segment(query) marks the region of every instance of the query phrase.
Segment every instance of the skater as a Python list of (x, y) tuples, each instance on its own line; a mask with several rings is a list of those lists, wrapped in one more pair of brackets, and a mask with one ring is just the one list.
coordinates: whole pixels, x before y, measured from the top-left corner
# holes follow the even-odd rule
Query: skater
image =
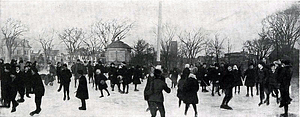
[(0, 59), (0, 75), (1, 89), (1, 93), (0, 102), (3, 106), (3, 84), (4, 86), (3, 82), (4, 84), (3, 80), (4, 66), (4, 60), (2, 59)]
[(235, 80), (234, 83), (235, 81), (235, 95), (238, 91), (238, 94), (240, 94), (240, 86), (244, 85), (242, 83), (241, 75), (242, 77), (241, 72), (238, 68), (237, 65), (233, 65), (233, 72)]
[(86, 78), (83, 74), (83, 72), (84, 71), (80, 70), (78, 72), (79, 78), (80, 76), (79, 83), (76, 93), (76, 97), (80, 99), (82, 104), (81, 108), (80, 106), (79, 109), (80, 110), (86, 110), (86, 101), (84, 100), (89, 99), (88, 89), (87, 86), (87, 82)]
[(278, 74), (275, 67), (275, 64), (271, 64), (270, 66), (269, 75), (267, 76), (270, 76), (266, 79), (268, 80), (267, 82), (267, 86), (268, 88), (266, 92), (267, 97), (266, 100), (266, 105), (269, 105), (269, 99), (270, 95), (274, 90), (275, 94), (275, 97), (278, 104), (279, 102), (278, 93), (279, 85), (277, 81)]
[(24, 77), (25, 83), (26, 97), (30, 98), (32, 98), (28, 95), (33, 92), (32, 84), (33, 80), (32, 78), (31, 67), (27, 65), (26, 67), (25, 65), (24, 72)]
[(114, 63), (111, 63), (110, 69), (109, 72), (109, 78), (111, 82), (111, 88), (113, 92), (114, 90), (115, 85), (117, 85), (118, 91), (121, 92), (120, 85), (120, 83), (117, 77), (117, 69)]
[(106, 91), (108, 95), (106, 96), (110, 96), (110, 94), (107, 88), (108, 86), (107, 87), (106, 81), (107, 79), (105, 75), (103, 75), (102, 71), (99, 69), (96, 70), (95, 78), (98, 79), (96, 83), (97, 84), (99, 85), (97, 85), (99, 90), (100, 90), (101, 94), (101, 96), (99, 98), (105, 97), (103, 95), (103, 90), (105, 90)]
[(285, 60), (283, 61), (282, 62), (282, 66), (281, 70), (282, 69), (279, 74), (278, 81), (278, 82), (280, 85), (280, 91), (281, 97), (280, 104), (279, 108), (284, 107), (284, 114), (282, 115), (287, 116), (288, 116), (288, 106), (292, 100), (289, 95), (289, 89), (292, 76), (293, 72), (292, 69), (292, 65), (291, 67), (290, 62), (289, 60)]
[(99, 69), (101, 70), (99, 71), (105, 71), (105, 67), (103, 65), (101, 61), (98, 61), (98, 65), (97, 63), (94, 68), (94, 72), (95, 86), (95, 90), (97, 90), (99, 86), (98, 86), (97, 82), (101, 82), (95, 77), (96, 73), (96, 70)]
[(185, 67), (185, 69), (184, 69), (180, 79), (178, 83), (177, 96), (179, 100), (178, 102), (179, 106), (180, 107), (183, 100), (184, 100), (185, 92), (183, 91), (184, 85), (186, 81), (186, 78), (187, 80), (189, 73), (190, 75), (189, 64), (186, 64)]
[(209, 82), (208, 75), (207, 76), (208, 72), (206, 63), (204, 63), (201, 65), (203, 66), (198, 69), (199, 71), (199, 79), (197, 79), (201, 81), (202, 92), (208, 92), (208, 89), (207, 91), (206, 86), (209, 86)]
[[(220, 92), (219, 91), (219, 80), (221, 76), (221, 71), (219, 69), (219, 64), (217, 63), (215, 63), (214, 67), (210, 70), (208, 74), (210, 74), (207, 76), (209, 76), (212, 82), (212, 91), (211, 95), (214, 96), (214, 93), (218, 93), (219, 96), (221, 96)], [(216, 92), (215, 90), (216, 88)]]
[(67, 100), (70, 100), (69, 92), (69, 88), (71, 80), (72, 75), (70, 70), (67, 68), (67, 64), (63, 64), (61, 70), (61, 79), (60, 77), (61, 81), (60, 81), (61, 83), (60, 84), (62, 85), (64, 94), (63, 100), (66, 100), (66, 96), (67, 96)]
[(140, 84), (141, 84), (140, 78), (141, 80), (142, 76), (142, 71), (140, 66), (138, 65), (137, 65), (134, 71), (133, 78), (133, 83), (135, 86), (134, 92), (135, 91), (140, 91), (137, 89), (137, 85)]
[(195, 117), (197, 117), (197, 109), (196, 104), (198, 104), (198, 98), (197, 93), (199, 89), (199, 85), (195, 74), (196, 74), (198, 70), (194, 68), (194, 69), (190, 70), (192, 71), (189, 75), (184, 84), (183, 89), (182, 91), (186, 93), (185, 94), (183, 100), (186, 105), (184, 114), (187, 115), (187, 112), (190, 105), (192, 105), (195, 113)]
[(153, 83), (155, 82), (153, 82), (155, 78), (154, 75), (154, 71), (155, 69), (152, 65), (150, 68), (149, 75), (147, 79), (147, 81), (144, 91), (144, 98), (147, 102), (148, 104), (148, 108), (145, 110), (148, 111), (150, 110), (149, 105), (149, 101), (148, 101), (150, 94), (151, 96), (154, 92), (154, 85)]
[[(149, 95), (148, 100), (148, 104), (150, 111), (152, 117), (155, 117), (156, 115), (157, 110), (159, 110), (161, 117), (165, 117), (165, 110), (163, 102), (164, 102), (163, 90), (170, 94), (171, 90), (163, 80), (162, 82), (162, 71), (158, 69), (155, 69), (154, 72), (154, 78), (155, 78), (152, 82), (147, 82), (147, 84), (150, 83), (149, 84), (153, 83), (153, 93)], [(148, 86), (150, 86), (149, 85), (145, 85)], [(145, 89), (147, 89), (146, 87)]]
[(175, 66), (171, 72), (171, 78), (172, 84), (171, 88), (175, 88), (177, 86), (178, 74), (179, 74), (177, 69)]
[(246, 88), (247, 86), (247, 92), (246, 97), (249, 97), (249, 88), (251, 91), (251, 95), (253, 98), (253, 88), (255, 84), (255, 80), (257, 76), (255, 75), (257, 74), (255, 68), (254, 70), (254, 66), (252, 62), (251, 64), (250, 62), (249, 67), (245, 72), (244, 75), (245, 83)]
[(77, 81), (79, 78), (79, 73), (78, 75), (77, 71), (82, 70), (83, 72), (84, 68), (84, 67), (80, 60), (78, 59), (72, 70), (73, 75), (74, 74), (75, 88), (76, 88)]
[(88, 70), (87, 68), (88, 72), (89, 82), (90, 84), (92, 81), (93, 85), (93, 87), (95, 83), (94, 82), (93, 74), (94, 70), (94, 66), (93, 66), (91, 61), (89, 61), (87, 66)]
[(16, 75), (15, 73), (16, 77), (17, 85), (16, 84), (17, 88), (17, 92), (19, 93), (20, 97), (20, 99), (16, 100), (21, 103), (25, 101), (24, 99), (25, 91), (25, 86), (24, 81), (25, 83), (24, 78), (24, 73), (25, 72), (21, 71), (21, 66), (17, 65), (16, 68)]
[(33, 83), (32, 86), (34, 91), (35, 97), (36, 110), (32, 111), (30, 114), (32, 117), (35, 114), (39, 114), (41, 112), (41, 108), (42, 98), (44, 96), (45, 90), (44, 85), (42, 81), (41, 77), (38, 73), (38, 71), (34, 66), (34, 69), (33, 67), (31, 71), (32, 75), (32, 79)]
[(233, 72), (232, 71), (232, 66), (228, 65), (226, 65), (228, 66), (224, 68), (227, 68), (227, 70), (223, 77), (220, 80), (220, 86), (223, 90), (224, 88), (225, 94), (225, 96), (224, 97), (221, 105), (220, 108), (231, 110), (233, 109), (229, 106), (228, 105), (229, 101), (231, 100), (233, 96), (232, 92), (234, 85), (234, 81), (235, 81)]
[(62, 73), (61, 75), (62, 69), (62, 65), (59, 61), (57, 64), (56, 70), (57, 76), (57, 80), (59, 81), (57, 81), (59, 85), (59, 87), (57, 91), (60, 92), (62, 87), (61, 80)]
[(266, 88), (267, 84), (266, 86), (267, 83), (266, 83), (268, 76), (268, 72), (266, 68), (264, 68), (263, 64), (261, 61), (258, 65), (258, 75), (257, 77), (258, 81), (257, 79), (259, 86), (259, 88), (260, 92), (259, 90), (260, 99), (260, 103), (258, 104), (259, 106), (263, 104), (264, 103), (263, 101), (265, 97), (265, 91), (267, 87)]
[[(128, 93), (130, 81), (130, 79), (127, 67), (126, 68), (126, 63), (124, 62), (122, 62), (120, 67), (122, 68), (119, 68), (118, 72), (118, 76), (122, 79), (121, 82), (122, 82), (123, 90), (121, 93), (129, 94)], [(126, 92), (125, 90), (126, 88)]]

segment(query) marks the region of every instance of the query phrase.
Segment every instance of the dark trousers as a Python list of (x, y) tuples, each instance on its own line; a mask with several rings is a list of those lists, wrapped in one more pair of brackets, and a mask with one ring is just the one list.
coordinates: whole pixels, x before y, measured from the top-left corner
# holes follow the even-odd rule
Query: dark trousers
[(24, 99), (25, 91), (25, 86), (19, 86), (17, 89), (17, 90), (20, 95), (21, 99)]
[(70, 83), (66, 83), (66, 84), (61, 85), (63, 86), (64, 93), (64, 97), (66, 97), (66, 93), (69, 98), (69, 89)]
[(151, 117), (155, 117), (156, 115), (157, 110), (159, 110), (161, 117), (165, 117), (165, 110), (163, 102), (158, 102), (148, 101), (149, 109), (150, 109)]
[(27, 96), (29, 96), (29, 94), (33, 92), (33, 88), (29, 85), (25, 85), (26, 93)]
[(264, 93), (265, 87), (263, 84), (264, 83), (259, 83), (259, 88), (260, 102), (262, 103), (265, 97)]
[(9, 95), (9, 106), (11, 101), (14, 109), (16, 107), (18, 103), (15, 99), (17, 95), (17, 89), (14, 87), (15, 88), (11, 87), (10, 88), (8, 93)]
[(86, 108), (86, 103), (85, 99), (81, 99), (82, 106), (80, 107), (85, 108)]
[(123, 84), (123, 92), (125, 92), (125, 88), (127, 88), (126, 93), (128, 93), (129, 88), (129, 84)]
[(111, 85), (112, 91), (114, 91), (114, 89), (115, 85), (117, 85), (119, 91), (121, 91), (120, 86), (120, 84), (118, 83), (116, 84), (112, 84)]
[(226, 88), (225, 91), (225, 97), (223, 99), (222, 105), (228, 105), (229, 101), (232, 99), (233, 95), (232, 93), (233, 87), (229, 88)]
[(289, 86), (287, 85), (288, 86), (281, 85), (280, 88), (281, 98), (280, 105), (287, 106), (289, 104), (290, 104), (291, 99), (289, 95)]
[(108, 92), (107, 88), (103, 89), (100, 89), (101, 96), (103, 96), (103, 90), (105, 90), (106, 91), (108, 95), (110, 95), (109, 90)]
[(42, 96), (35, 96), (35, 97), (36, 110), (41, 110), (41, 108)]

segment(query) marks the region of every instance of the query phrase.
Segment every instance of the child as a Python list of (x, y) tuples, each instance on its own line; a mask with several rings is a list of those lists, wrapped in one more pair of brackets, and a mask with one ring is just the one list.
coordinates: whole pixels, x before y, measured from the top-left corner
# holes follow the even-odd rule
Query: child
[(235, 84), (234, 83), (235, 79), (234, 78), (233, 69), (232, 71), (232, 66), (229, 65), (225, 68), (227, 68), (227, 72), (225, 74), (220, 80), (220, 87), (225, 90), (225, 97), (224, 97), (221, 105), (220, 108), (231, 110), (233, 109), (229, 106), (228, 105), (229, 101), (231, 100), (233, 96), (232, 91)]
[(101, 94), (100, 98), (104, 97), (103, 94), (103, 88), (108, 94), (109, 97), (110, 95), (110, 94), (108, 90), (107, 89), (108, 86), (107, 85), (105, 81), (107, 80), (106, 76), (104, 75), (103, 74), (100, 69), (97, 69), (96, 71), (95, 78), (98, 79), (99, 83), (98, 81), (97, 83), (99, 87), (98, 87), (101, 93)]
[(272, 64), (270, 65), (271, 69), (269, 72), (268, 82), (267, 86), (268, 84), (267, 96), (266, 101), (265, 101), (268, 106), (269, 104), (269, 98), (270, 94), (274, 91), (276, 96), (276, 100), (278, 104), (279, 102), (278, 93), (279, 85), (277, 81), (277, 74), (278, 74), (275, 67), (275, 64)]
[(85, 100), (88, 99), (89, 99), (87, 84), (87, 82), (86, 78), (83, 74), (83, 70), (79, 70), (77, 73), (79, 74), (79, 85), (76, 92), (76, 97), (80, 99), (82, 103), (82, 106), (78, 108), (80, 109), (78, 110), (86, 110), (86, 104)]
[(255, 84), (256, 75), (256, 71), (255, 71), (253, 63), (250, 63), (249, 68), (245, 71), (244, 75), (246, 76), (243, 78), (246, 78), (245, 83), (245, 84), (247, 87), (247, 92), (246, 97), (249, 97), (249, 87), (251, 91), (251, 95), (253, 98), (253, 88)]

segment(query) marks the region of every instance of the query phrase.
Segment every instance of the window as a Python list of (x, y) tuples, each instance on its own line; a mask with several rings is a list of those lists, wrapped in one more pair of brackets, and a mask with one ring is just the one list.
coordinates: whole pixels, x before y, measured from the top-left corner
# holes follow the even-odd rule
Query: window
[(17, 55), (21, 54), (21, 50), (17, 50)]

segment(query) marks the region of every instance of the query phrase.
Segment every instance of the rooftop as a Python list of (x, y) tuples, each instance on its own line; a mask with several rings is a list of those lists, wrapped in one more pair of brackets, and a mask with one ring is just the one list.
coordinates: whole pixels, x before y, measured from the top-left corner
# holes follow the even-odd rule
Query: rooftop
[(112, 43), (107, 46), (106, 48), (123, 48), (132, 49), (130, 46), (125, 43), (121, 41), (116, 41)]

